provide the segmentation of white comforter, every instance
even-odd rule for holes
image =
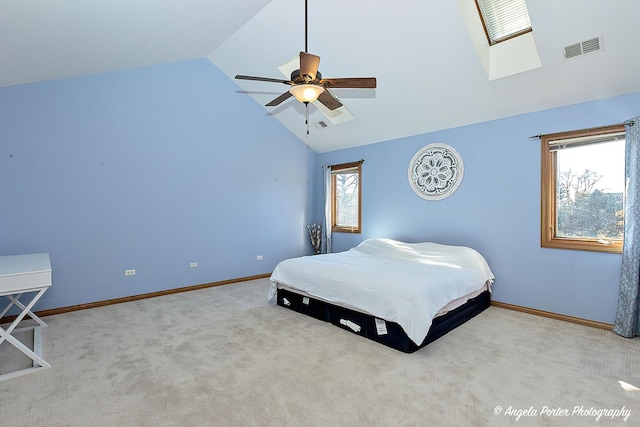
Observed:
[[[494,276],[483,256],[472,248],[431,243],[405,243],[388,239],[370,239],[345,252],[288,259],[278,263],[272,275],[268,301],[275,302],[276,290],[279,284],[328,302],[355,309],[385,320],[398,323],[413,342],[419,345],[423,342],[438,311],[450,302],[480,289],[488,282],[492,283]]]

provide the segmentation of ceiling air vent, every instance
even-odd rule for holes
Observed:
[[[594,53],[603,50],[603,44],[602,35],[579,42],[563,47],[563,55],[565,59],[572,59],[576,57],[585,55],[590,53]]]
[[[324,128],[328,127],[327,123],[323,121],[317,121],[319,122],[314,123],[316,128],[321,129],[319,128]]]

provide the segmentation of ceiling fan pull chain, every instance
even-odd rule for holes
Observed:
[[[309,103],[307,102],[305,102],[305,109],[306,109],[305,113],[305,117],[306,131],[307,135],[309,135]]]

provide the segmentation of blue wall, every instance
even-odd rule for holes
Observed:
[[[316,154],[275,120],[207,60],[197,60],[0,89],[0,255],[49,252],[53,270],[53,285],[35,309],[53,308],[270,272],[280,259],[311,253],[305,228],[313,208],[312,193]],[[136,269],[136,276],[124,277],[124,269]],[[199,268],[189,269],[189,262],[199,262]],[[265,256],[262,262],[255,259],[258,254]]]
[[[333,251],[346,250],[366,238],[385,237],[408,241],[429,241],[473,247],[485,255],[496,277],[493,300],[609,323],[614,321],[622,255],[540,248],[540,141],[529,136],[619,123],[640,114],[640,93],[534,113],[318,155],[318,166],[365,159],[362,174],[362,234],[333,233]],[[414,194],[408,184],[407,169],[412,156],[423,146],[436,142],[445,143],[454,147],[462,156],[465,170],[462,184],[454,194],[442,201],[426,201]],[[321,206],[316,206],[315,218],[321,218]],[[321,182],[316,181],[316,194],[321,194]]]
[[[0,89],[0,255],[50,252],[54,284],[36,308],[41,310],[270,272],[279,260],[312,252],[304,226],[321,217],[321,166],[363,159],[363,234],[334,234],[334,251],[345,250],[370,237],[387,237],[410,241],[430,241],[471,246],[484,253],[496,276],[494,300],[609,323],[614,321],[621,255],[539,248],[540,183],[539,141],[528,136],[618,123],[639,114],[640,94],[623,96],[318,155],[291,134],[207,60],[197,60]],[[414,194],[407,183],[407,166],[415,151],[432,142],[448,143],[462,155],[466,172],[461,186],[451,197],[437,202],[423,200]],[[124,269],[136,268],[136,276],[124,277]],[[199,262],[199,268],[189,269],[189,262]]]

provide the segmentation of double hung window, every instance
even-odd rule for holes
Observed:
[[[331,217],[332,231],[337,232],[360,233],[361,229],[361,162],[355,162],[331,166]]]
[[[541,246],[548,247],[621,253],[622,249],[624,223],[625,165],[625,130],[623,125],[544,135],[541,138]]]

